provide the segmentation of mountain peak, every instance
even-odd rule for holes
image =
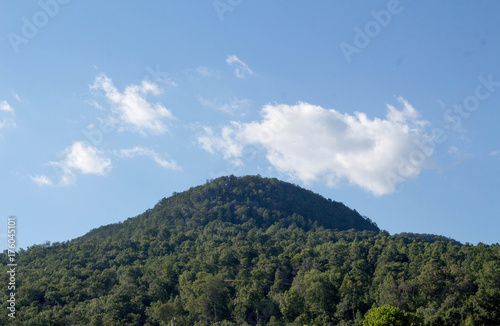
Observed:
[[[333,201],[311,191],[275,178],[266,178],[259,176],[249,176],[237,177],[230,175],[208,181],[204,184],[179,193],[175,192],[170,197],[161,199],[155,207],[136,217],[129,219],[122,223],[103,226],[88,233],[84,238],[114,235],[121,237],[139,237],[144,233],[156,234],[160,228],[170,225],[178,225],[195,228],[205,226],[212,222],[223,222],[238,225],[250,223],[259,228],[267,228],[274,224],[284,227],[295,225],[306,230],[316,226],[331,229],[345,230],[349,229],[379,231],[378,227],[371,221],[362,217],[358,212],[349,208],[342,203]]]
[[[195,207],[202,205],[212,208],[216,205],[227,205],[234,208],[244,206],[257,212],[256,216],[251,215],[264,224],[277,222],[291,216],[295,216],[300,220],[303,227],[310,226],[315,223],[326,228],[345,230],[350,229],[380,231],[374,223],[364,218],[360,214],[341,203],[333,201],[311,191],[290,183],[273,178],[266,178],[259,175],[238,177],[233,175],[222,177],[209,181],[204,185],[192,188],[182,194],[177,194],[167,199],[162,200],[161,203],[168,203],[180,200],[189,205],[189,201]],[[265,222],[266,216],[259,216],[261,210],[264,215],[275,215]]]

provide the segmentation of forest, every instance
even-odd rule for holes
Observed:
[[[401,325],[500,325],[500,245],[464,244],[439,235],[404,233],[393,235],[379,229],[374,222],[344,205],[289,183],[258,176],[228,176],[209,181],[205,184],[160,200],[156,206],[140,215],[120,223],[103,226],[71,241],[35,245],[19,252],[16,258],[18,269],[16,276],[16,319],[9,318],[5,309],[9,291],[3,290],[0,296],[4,306],[0,319],[1,325],[170,325],[173,319],[176,325]],[[5,251],[0,257],[5,272],[9,260]],[[2,284],[7,284],[9,275],[3,271],[0,277]]]

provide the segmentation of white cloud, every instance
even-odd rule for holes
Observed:
[[[117,156],[129,158],[139,156],[146,156],[154,160],[156,163],[165,168],[175,170],[180,170],[180,168],[174,160],[167,160],[163,158],[160,154],[153,150],[148,148],[138,146],[130,149],[123,149],[115,153]]]
[[[204,106],[212,108],[222,112],[230,114],[234,114],[239,111],[240,112],[250,104],[250,100],[244,99],[233,98],[227,102],[221,102],[218,98],[206,99],[200,96],[199,95],[198,99],[200,103]]]
[[[40,186],[49,186],[53,185],[52,181],[45,175],[40,175],[42,176],[32,176],[30,177],[32,181],[36,183]]]
[[[130,129],[145,135],[148,132],[159,134],[166,132],[168,129],[164,121],[174,118],[170,111],[160,104],[149,103],[146,99],[147,94],[159,95],[161,91],[157,84],[150,81],[145,80],[139,85],[130,85],[126,87],[123,93],[120,93],[113,84],[111,79],[102,74],[96,77],[94,84],[89,87],[93,90],[103,90],[107,99],[112,104],[112,114],[110,117],[110,122],[120,124],[122,129]]]
[[[218,70],[207,66],[201,65],[194,68],[191,68],[184,70],[184,73],[190,81],[198,82],[199,81],[206,78],[214,78],[219,79],[221,76],[221,72]]]
[[[105,111],[106,109],[96,100],[85,100],[85,104],[86,103],[92,106],[101,111]]]
[[[66,150],[67,155],[65,160],[64,165],[73,170],[79,171],[84,174],[88,174],[105,175],[107,171],[111,166],[111,161],[103,156],[101,151],[97,150],[95,147],[86,145],[82,142],[74,142],[71,148]]]
[[[237,78],[245,78],[247,74],[251,75],[255,73],[250,69],[246,63],[241,60],[235,55],[230,55],[226,58],[226,62],[230,65],[235,65],[235,68],[234,72]]]
[[[7,118],[2,118],[2,120],[0,120],[0,129],[2,129],[6,127],[16,127],[16,125],[13,119]]]
[[[155,70],[149,66],[146,67],[146,71],[149,73],[142,79],[147,80],[153,80],[159,83],[167,84],[168,85],[173,87],[177,87],[179,85],[174,81],[173,81],[169,74],[161,70],[159,65],[155,65]]]
[[[8,102],[4,100],[5,101],[0,102],[0,111],[2,111],[12,113],[14,112],[13,108],[10,106]]]
[[[343,179],[377,195],[381,195],[393,192],[397,184],[417,176],[424,167],[433,151],[430,139],[424,132],[425,122],[418,119],[418,112],[404,99],[398,98],[404,109],[398,110],[389,105],[385,119],[376,118],[370,119],[364,113],[344,114],[332,109],[329,110],[306,103],[299,103],[293,106],[276,104],[265,106],[262,110],[262,120],[245,123],[233,122],[217,133],[207,126],[198,140],[199,145],[210,153],[221,152],[225,159],[232,160],[237,164],[242,164],[241,159],[244,147],[255,144],[263,147],[268,160],[274,168],[306,183],[323,180],[330,186],[336,185]]]
[[[14,98],[19,102],[21,102],[21,99],[19,95],[13,90],[11,90],[11,93]]]
[[[214,72],[211,68],[204,66],[198,66],[195,70],[200,76],[204,77],[208,77],[214,74]]]
[[[490,155],[491,156],[500,156],[500,150],[495,150],[491,152]]]
[[[212,128],[208,127],[204,127],[204,134],[198,137],[198,142],[203,149],[213,154],[216,152],[222,152],[224,159],[231,159],[238,165],[243,164],[239,157],[241,157],[245,143],[241,139],[241,126],[238,122],[233,122],[228,126],[224,126],[221,131],[220,135],[215,134]]]
[[[14,110],[10,104],[6,101],[4,100],[0,102],[0,112],[3,112],[8,115],[6,116],[1,117],[0,122],[0,129],[2,129],[6,127],[15,127],[16,125],[12,117],[14,114]]]
[[[103,153],[96,148],[92,146],[87,145],[82,142],[74,142],[71,146],[64,151],[65,158],[59,161],[52,161],[46,164],[53,167],[60,180],[57,185],[62,186],[73,184],[76,177],[76,173],[91,174],[103,176],[107,174],[111,167],[111,163],[110,159],[104,156]],[[39,185],[54,185],[56,183],[45,175],[33,176],[30,179]]]

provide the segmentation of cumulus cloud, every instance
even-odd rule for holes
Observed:
[[[301,181],[307,183],[323,180],[330,186],[337,185],[342,179],[378,195],[388,194],[394,191],[398,183],[416,177],[425,166],[433,151],[431,139],[424,132],[426,122],[419,120],[419,114],[406,100],[398,98],[403,109],[399,110],[388,104],[385,118],[369,118],[363,113],[357,112],[352,115],[304,103],[291,106],[282,104],[268,105],[262,109],[262,120],[245,123],[233,122],[217,132],[206,126],[198,139],[199,146],[211,153],[221,152],[225,159],[232,160],[237,164],[244,164],[241,160],[243,151],[246,146],[253,145],[261,146],[266,154],[266,158],[275,169]]]
[[[86,145],[82,142],[75,142],[70,148],[66,150],[66,158],[63,164],[67,167],[73,170],[78,171],[84,174],[88,174],[105,175],[111,164],[110,160],[102,155],[102,152],[95,148],[96,147]]]
[[[104,73],[95,78],[94,84],[89,87],[93,90],[103,90],[108,101],[112,106],[110,120],[113,124],[119,124],[122,129],[129,129],[144,134],[148,133],[160,134],[166,132],[168,129],[165,121],[174,118],[171,112],[159,103],[150,103],[146,98],[147,94],[158,95],[161,91],[157,84],[150,81],[145,80],[139,85],[128,85],[121,94],[109,78]]]
[[[234,65],[235,67],[234,74],[235,72],[236,77],[241,78],[245,78],[247,74],[251,75],[255,73],[250,69],[246,63],[241,60],[235,55],[229,55],[226,59],[226,63],[227,63],[232,66]]]
[[[64,151],[64,159],[57,161],[52,161],[46,164],[52,166],[56,175],[60,178],[59,182],[55,182],[45,175],[36,176],[32,176],[31,180],[41,186],[52,185],[66,186],[74,183],[77,173],[86,174],[91,174],[103,176],[107,174],[111,167],[111,162],[109,158],[105,157],[101,151],[94,147],[78,141],[74,143]]]
[[[199,95],[198,99],[201,104],[206,107],[212,108],[225,113],[231,114],[235,114],[236,112],[240,112],[246,108],[250,104],[250,100],[246,99],[233,98],[226,102],[224,102],[216,98],[207,99],[200,96]]]
[[[138,156],[147,156],[153,160],[162,167],[165,168],[175,170],[180,170],[180,168],[176,162],[177,161],[164,159],[160,154],[153,150],[145,147],[136,146],[136,147],[128,149],[123,149],[116,152],[115,154],[120,157],[125,158],[130,158]]]

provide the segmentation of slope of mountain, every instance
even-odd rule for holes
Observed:
[[[0,315],[0,325],[169,325],[174,318],[176,325],[362,325],[364,317],[376,318],[382,310],[395,312],[418,325],[471,325],[500,324],[500,245],[464,245],[440,236],[405,233],[393,236],[379,230],[374,223],[343,205],[288,183],[256,176],[237,177],[232,176],[220,178],[163,199],[153,208],[138,216],[119,223],[100,227],[75,240],[62,243],[36,245],[20,252],[16,260],[18,266],[15,283],[16,318],[12,319],[5,313]],[[0,257],[3,267],[7,271],[8,257],[5,252]],[[12,296],[5,291],[0,293],[0,300],[5,303]],[[0,281],[8,285],[10,275],[2,272]],[[394,307],[375,310],[386,305]]]
[[[238,224],[250,222],[261,228],[266,228],[276,223],[282,227],[287,227],[294,223],[301,228],[308,229],[314,226],[320,226],[331,229],[345,230],[349,229],[379,231],[375,223],[363,217],[358,213],[341,203],[330,200],[295,185],[274,179],[262,178],[258,176],[247,176],[238,178],[233,176],[219,178],[208,182],[204,185],[192,188],[182,193],[174,193],[171,197],[162,199],[154,208],[135,218],[129,219],[123,223],[104,226],[94,230],[81,239],[92,239],[101,238],[111,235],[118,237],[134,238],[141,237],[144,233],[155,234],[166,224],[179,223],[192,227],[204,226],[211,222],[217,221]]]

